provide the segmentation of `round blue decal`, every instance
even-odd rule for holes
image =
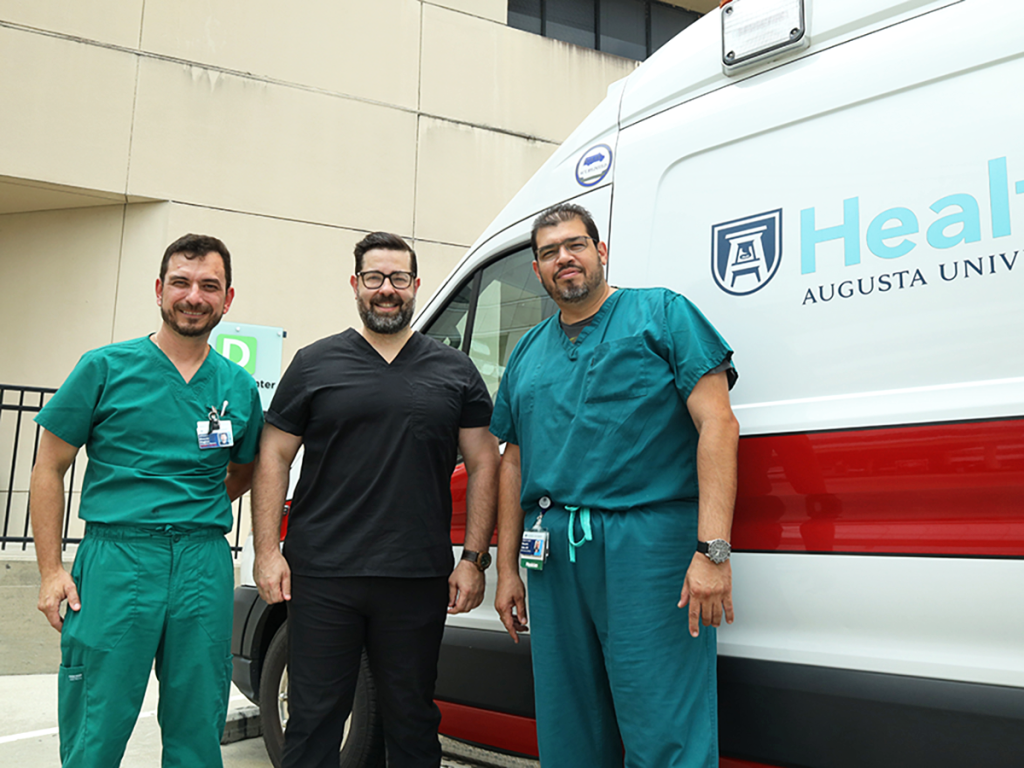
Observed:
[[[576,167],[576,178],[579,184],[586,187],[594,186],[603,180],[610,170],[612,161],[612,150],[607,144],[598,144],[587,149],[582,155]]]

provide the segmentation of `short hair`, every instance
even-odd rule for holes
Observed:
[[[411,258],[411,271],[414,277],[418,274],[416,253],[403,238],[395,234],[386,232],[374,232],[367,235],[357,243],[354,249],[355,263],[355,270],[357,274],[362,271],[363,263],[363,256],[370,250],[378,249],[408,252]]]
[[[176,254],[180,254],[189,260],[205,257],[209,252],[216,252],[222,259],[226,281],[225,290],[231,287],[232,279],[231,259],[229,251],[223,242],[215,237],[190,233],[179,238],[167,247],[163,256],[160,269],[160,280],[164,281],[171,257]]]
[[[573,203],[565,202],[553,206],[547,209],[534,220],[531,233],[531,246],[536,260],[537,256],[537,234],[540,228],[555,226],[561,223],[577,219],[583,222],[589,236],[594,240],[595,244],[600,241],[598,229],[588,210],[581,206]]]

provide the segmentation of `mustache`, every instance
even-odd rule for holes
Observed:
[[[184,302],[180,302],[174,305],[174,309],[181,311],[209,314],[211,310],[208,306],[202,305],[192,305]]]
[[[571,264],[565,266],[556,272],[555,279],[559,278],[565,271],[571,270],[575,270],[585,275],[586,273],[585,269],[581,265]]]

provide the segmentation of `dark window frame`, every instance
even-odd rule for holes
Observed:
[[[655,31],[652,27],[653,12],[651,7],[658,6],[694,16],[682,29],[686,28],[700,17],[699,13],[668,3],[659,2],[659,0],[638,0],[644,4],[645,28],[645,46],[646,50],[645,59],[651,56],[656,50],[653,46],[654,35]],[[602,3],[609,0],[589,0],[593,2],[594,22],[594,45],[589,47],[595,50],[601,50],[601,13]],[[548,33],[548,0],[538,0],[540,31],[540,35],[544,37],[552,37]],[[531,32],[532,30],[521,27],[512,27]],[[515,11],[521,15],[527,15],[519,11]],[[529,18],[535,18],[530,13]]]

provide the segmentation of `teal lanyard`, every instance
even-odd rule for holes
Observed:
[[[592,541],[593,537],[590,521],[590,511],[588,507],[565,506],[565,510],[570,513],[567,532],[568,533],[569,555],[570,562],[575,563],[576,559],[575,552],[577,548],[581,546],[587,541]],[[579,541],[575,541],[573,534],[576,514],[579,510],[579,519],[583,532],[583,536]]]

